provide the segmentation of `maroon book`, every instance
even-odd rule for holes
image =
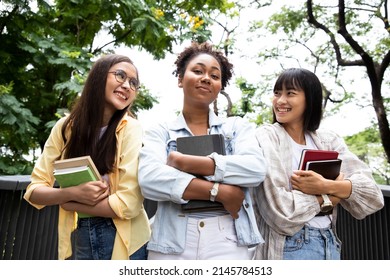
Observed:
[[[322,150],[318,150],[304,149],[302,152],[300,161],[299,166],[299,170],[304,170],[306,169],[306,165],[308,161],[332,160],[334,160],[338,158],[338,152],[334,151]]]

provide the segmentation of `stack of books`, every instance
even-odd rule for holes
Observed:
[[[63,188],[80,185],[80,184],[92,181],[101,181],[101,176],[90,156],[84,156],[80,157],[72,158],[68,159],[60,160],[54,162],[54,169],[53,174],[57,182],[61,188]],[[82,213],[78,213],[80,218],[90,217],[92,216]]]
[[[342,160],[338,158],[338,152],[334,151],[320,150],[316,150],[304,149],[302,152],[299,167],[300,170],[312,170],[322,175],[324,178],[334,180],[339,176],[341,165]]]

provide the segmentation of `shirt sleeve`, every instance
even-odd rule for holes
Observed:
[[[188,201],[182,199],[183,194],[190,181],[195,178],[195,176],[178,170],[166,164],[167,160],[167,156],[170,150],[175,150],[174,144],[176,139],[170,139],[169,136],[168,129],[162,124],[153,127],[146,131],[144,136],[143,147],[140,152],[139,167],[139,181],[142,193],[146,198],[157,201],[171,201],[180,204],[186,203]]]
[[[60,159],[63,150],[64,144],[62,137],[62,128],[65,118],[61,118],[55,125],[52,129],[50,135],[45,143],[44,148],[35,165],[32,172],[31,177],[31,182],[27,187],[26,192],[24,195],[24,199],[30,203],[30,204],[38,209],[42,208],[46,205],[40,205],[31,203],[30,198],[33,191],[39,186],[52,187],[54,186],[55,179],[53,173],[53,165],[54,161]]]
[[[383,194],[380,188],[376,183],[372,175],[372,172],[369,166],[349,150],[344,140],[339,136],[333,133],[332,149],[339,152],[339,158],[342,159],[341,172],[344,173],[344,179],[351,181],[352,185],[352,191],[350,197],[340,201],[341,206],[347,210],[355,219],[362,219],[369,215],[374,213],[379,210],[384,206],[384,199]]]
[[[236,117],[232,118],[228,118],[226,122],[233,122],[233,124],[226,124],[223,128],[232,126],[233,130],[227,129],[224,132],[227,143],[227,155],[219,155],[214,153],[209,156],[214,159],[216,168],[215,169],[215,173],[211,176],[207,176],[206,179],[210,181],[216,181],[232,185],[235,185],[243,187],[258,187],[260,183],[264,180],[266,173],[266,162],[263,153],[256,140],[255,133],[255,128],[248,122],[241,118]]]

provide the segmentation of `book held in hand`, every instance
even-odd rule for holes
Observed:
[[[337,178],[340,172],[341,164],[341,159],[338,159],[338,152],[334,151],[321,150],[317,150],[303,149],[301,157],[299,167],[300,170],[311,170],[322,175],[324,178],[334,180]]]
[[[90,156],[84,156],[80,157],[72,158],[68,159],[60,160],[54,162],[54,169],[53,174],[57,182],[61,188],[80,185],[80,184],[92,181],[100,181],[101,177],[97,169]],[[78,213],[80,218],[90,217],[92,216],[82,213]]]
[[[100,174],[90,156],[80,156],[82,157],[78,157],[61,160],[58,160],[54,162],[54,175],[59,174],[72,173],[72,171],[76,171],[78,169],[82,169],[88,166],[93,175],[95,180],[101,180],[101,178]],[[74,168],[72,169],[68,170],[70,169],[68,168]]]
[[[341,159],[337,159],[335,160],[328,160],[312,161],[308,161],[306,165],[306,170],[312,170],[320,174],[325,178],[327,179],[334,180],[339,176],[341,165],[342,160]]]
[[[300,161],[299,166],[299,170],[304,170],[306,169],[306,165],[308,161],[328,160],[334,160],[338,158],[338,152],[334,151],[322,150],[318,150],[304,149],[302,152]]]
[[[218,154],[224,155],[226,154],[225,149],[224,136],[221,134],[213,134],[209,135],[205,135],[184,137],[178,137],[176,141],[177,143],[177,151],[185,154],[192,155],[205,156],[209,155],[214,152]]]
[[[177,145],[177,151],[184,154],[202,156],[206,156],[211,154],[215,152],[222,155],[226,154],[225,150],[225,146],[224,137],[222,134],[213,134],[209,135],[205,135],[184,137],[179,137],[176,139]],[[218,202],[214,202],[207,200],[191,200],[187,203],[181,205],[183,211],[207,211],[224,209],[222,204]]]

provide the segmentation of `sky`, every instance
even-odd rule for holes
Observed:
[[[139,51],[138,49],[122,48],[117,49],[116,52],[122,54],[130,56],[138,68],[141,81],[159,101],[151,110],[140,112],[138,118],[146,129],[152,124],[156,122],[167,121],[174,119],[177,112],[181,110],[182,104],[182,91],[177,84],[177,79],[172,73],[174,69],[174,62],[178,53],[189,44],[184,44],[180,46],[174,46],[173,50],[174,54],[167,53],[165,59],[157,61],[151,55],[144,51]],[[254,50],[258,50],[257,42],[247,43],[247,37],[251,35],[247,32],[248,24],[251,20],[259,19],[259,12],[247,10],[241,17],[239,27],[235,34],[241,34],[237,39],[236,47],[240,50],[228,56],[233,64],[235,74],[231,80],[230,84],[226,89],[232,99],[233,103],[240,99],[240,92],[234,83],[235,78],[241,76],[246,78],[248,82],[255,83],[261,82],[264,65],[259,65],[255,60],[248,57],[254,54]],[[375,118],[375,113],[372,107],[362,109],[351,104],[346,106],[335,116],[324,118],[321,125],[322,127],[331,129],[343,136],[351,135],[356,133],[371,125],[371,120]],[[370,87],[368,81],[362,80],[354,86],[363,94],[370,94]],[[221,36],[220,32],[216,28],[212,42],[218,42]],[[262,15],[270,15],[277,7],[272,7],[268,13],[263,10]],[[223,107],[224,98],[220,98],[221,102],[220,108]],[[280,4],[284,4],[287,2],[282,0]],[[268,93],[271,99],[272,92]],[[273,67],[268,65],[265,67]]]

